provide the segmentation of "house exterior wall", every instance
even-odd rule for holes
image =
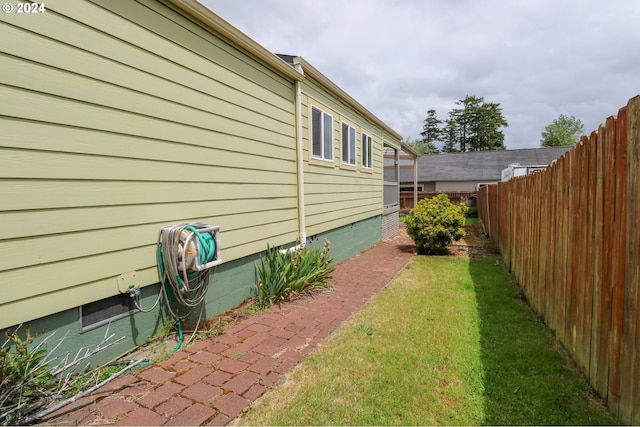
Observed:
[[[93,2],[48,2],[46,13],[27,17],[15,14],[1,14],[0,103],[0,251],[0,327],[6,327],[109,297],[120,292],[117,278],[123,273],[140,288],[157,283],[156,246],[159,230],[167,225],[197,220],[221,226],[224,263],[242,259],[265,249],[267,241],[273,245],[291,243],[298,236],[294,99],[294,80],[275,72],[229,42],[192,21],[167,4],[148,0],[127,3],[102,0]],[[319,212],[323,222],[330,222],[332,214]],[[364,217],[354,211],[353,220]]]
[[[422,183],[423,187],[422,186],[422,191],[429,192],[435,192],[436,190],[436,183],[434,182],[426,182]]]
[[[382,230],[382,216],[378,215],[363,220],[310,236],[307,240],[308,247],[322,249],[326,240],[330,241],[330,254],[334,263],[340,263],[361,252],[370,248],[380,242]]]
[[[80,330],[80,306],[126,292],[130,283],[141,288],[141,306],[151,307],[160,291],[156,260],[158,234],[164,226],[197,221],[221,226],[223,264],[215,269],[202,314],[208,318],[233,307],[255,294],[255,262],[269,245],[293,245],[300,233],[296,141],[296,71],[279,70],[244,48],[243,42],[216,30],[168,2],[150,0],[120,1],[48,2],[46,13],[26,19],[13,13],[0,16],[0,169],[0,329],[28,322],[35,330],[67,337],[59,352],[96,344],[107,330],[125,341],[98,356],[104,362],[144,342],[161,328],[166,319],[159,306],[147,314],[141,312],[93,329]],[[324,85],[309,78],[303,81],[302,124],[305,213],[308,246],[322,248],[325,239],[331,240],[331,255],[337,263],[375,245],[382,238],[383,184],[382,146],[400,147],[400,139],[371,116],[332,93]],[[329,109],[334,118],[333,162],[326,166],[309,159],[309,108],[314,102]],[[356,168],[341,166],[341,123],[345,120],[357,129]],[[373,168],[362,168],[361,134],[364,130],[373,140]]]
[[[310,236],[380,215],[383,211],[383,154],[382,149],[385,138],[390,139],[379,126],[372,123],[356,110],[330,94],[317,82],[307,76],[302,84],[302,96],[304,162],[306,227],[307,235]],[[322,109],[333,116],[333,160],[328,162],[313,159],[310,138],[310,117],[311,106]],[[342,165],[341,122],[345,122],[356,128],[356,167]],[[361,135],[363,131],[372,137],[372,169],[362,167]]]

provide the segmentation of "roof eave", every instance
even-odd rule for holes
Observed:
[[[416,159],[421,156],[420,155],[418,152],[405,142],[401,142],[401,147],[402,151],[412,156]]]
[[[169,0],[170,3],[174,5],[187,14],[211,29],[225,38],[231,41],[264,63],[285,76],[295,80],[301,81],[304,77],[303,75],[280,58],[243,33],[197,0]]]
[[[313,66],[302,57],[296,57],[295,61],[299,63],[302,67],[305,75],[310,77],[317,81],[329,91],[357,110],[374,123],[378,124],[380,126],[393,137],[400,141],[404,138],[362,105]]]

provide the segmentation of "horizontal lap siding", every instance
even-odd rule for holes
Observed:
[[[303,84],[303,102],[302,109],[305,192],[305,214],[307,234],[312,235],[320,233],[382,214],[383,204],[383,132],[380,127],[371,123],[355,110],[329,94],[311,79],[307,76]],[[322,166],[309,161],[311,155],[309,137],[310,133],[309,104],[325,109],[333,116],[333,161],[330,166]],[[341,124],[343,120],[356,128],[356,170],[341,167]],[[372,159],[373,167],[370,172],[362,169],[361,135],[363,131],[372,137]]]
[[[293,84],[161,3],[151,1],[129,2],[48,2],[46,13],[35,16],[2,15],[0,57],[0,274],[0,327],[5,327],[117,294],[116,276],[134,270],[140,286],[158,282],[155,256],[158,233],[163,226],[184,222],[201,221],[222,226],[223,260],[230,261],[264,250],[265,241],[280,245],[296,239],[297,219]]]

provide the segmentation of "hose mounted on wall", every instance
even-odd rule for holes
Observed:
[[[159,275],[161,280],[161,292],[164,296],[169,311],[176,321],[179,334],[179,340],[176,350],[182,345],[182,329],[181,320],[190,314],[192,309],[203,303],[210,283],[210,273],[212,268],[222,263],[220,230],[219,226],[213,226],[203,223],[197,222],[180,224],[163,228],[160,232],[158,239],[157,258]],[[188,312],[180,316],[177,308],[187,308]]]

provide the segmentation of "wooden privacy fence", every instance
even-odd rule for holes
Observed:
[[[477,201],[479,216],[486,231],[499,248],[506,264],[520,284],[532,307],[544,320],[570,352],[595,389],[607,402],[612,411],[625,423],[640,424],[640,96],[636,96],[588,137],[582,137],[578,145],[545,170],[479,189]]]

